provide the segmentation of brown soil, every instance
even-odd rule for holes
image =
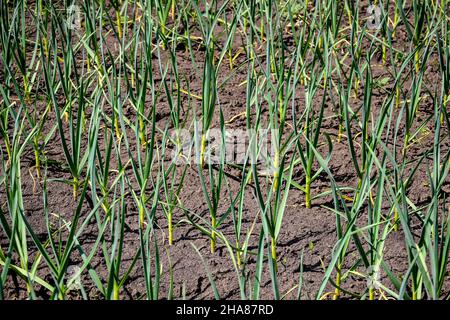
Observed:
[[[312,209],[305,208],[303,193],[292,187],[290,194],[278,243],[279,279],[280,292],[288,299],[295,299],[300,275],[300,259],[303,254],[303,278],[302,299],[314,299],[323,278],[325,269],[330,261],[336,241],[336,223],[334,213],[325,207],[333,207],[331,196],[314,199]],[[170,281],[168,265],[173,265],[174,298],[209,299],[214,297],[203,262],[192,246],[197,246],[214,278],[221,297],[227,299],[240,299],[237,275],[225,246],[219,242],[216,254],[210,254],[208,238],[190,224],[184,222],[189,214],[179,209],[175,210],[174,221],[181,222],[175,227],[173,247],[168,245],[166,220],[162,211],[158,208],[153,236],[158,240],[162,263],[166,268],[162,273],[160,299],[168,295]],[[45,148],[46,157],[57,164],[48,168],[48,208],[50,213],[70,220],[77,204],[73,199],[71,186],[50,179],[63,178],[70,179],[70,175],[63,165],[65,160],[57,133]],[[26,217],[42,241],[48,237],[45,223],[41,184],[37,181],[33,171],[34,157],[31,149],[27,149],[22,160],[22,184]],[[338,185],[356,186],[357,180],[345,136],[341,142],[336,141],[338,123],[334,117],[333,104],[328,101],[323,130],[333,138],[333,149],[330,168]],[[220,72],[221,78],[228,81],[220,88],[219,99],[225,119],[229,119],[245,111],[245,85],[241,85],[247,78],[246,67],[231,70],[225,62]],[[207,205],[201,191],[197,169],[194,165],[188,168],[180,199],[186,209],[200,216],[208,217]],[[126,236],[124,246],[123,271],[130,265],[139,247],[139,229],[137,212],[132,196],[128,195]],[[408,266],[402,230],[390,233],[386,243],[385,260],[398,277],[407,270]],[[242,230],[249,230],[255,221],[250,243],[250,250],[256,249],[261,224],[259,208],[252,188],[248,188],[245,195],[244,224]],[[139,260],[120,294],[122,299],[139,299],[146,293],[141,264]],[[189,86],[193,94],[201,94],[201,76],[195,70],[187,53],[181,48],[177,53],[179,72],[189,80]],[[431,196],[427,182],[426,164],[420,166],[408,195],[415,204],[427,203]],[[26,297],[26,284],[11,273],[5,292],[6,299],[21,299]],[[408,150],[407,157],[413,159],[428,150],[434,135],[431,122],[427,127],[430,133]],[[97,224],[93,220],[78,240],[87,253],[97,238]],[[157,111],[157,126],[162,129],[170,122],[168,105],[163,93],[160,98]],[[360,293],[366,289],[366,281],[350,274],[344,282],[343,288],[351,292]],[[261,286],[261,297],[268,299],[274,298],[267,264],[265,264]],[[239,189],[240,171],[227,166],[226,170],[231,193],[235,195]],[[91,299],[103,299],[87,272],[82,275],[83,286]],[[103,256],[100,250],[90,263],[103,280],[108,276]],[[382,66],[380,57],[376,57],[372,71],[375,79],[389,76],[390,62]],[[313,196],[330,189],[330,183],[325,173],[313,184]],[[200,104],[194,98],[189,105],[187,97],[183,96],[182,106],[186,117],[192,119],[194,110],[199,110]],[[431,87],[440,83],[439,71],[430,64],[425,85]],[[397,48],[404,51],[408,50],[405,31],[399,29],[395,43]],[[374,89],[373,106],[380,106],[383,100],[387,87]],[[234,234],[230,215],[219,229],[232,240]],[[343,269],[347,271],[353,264],[358,254],[352,244]],[[418,122],[423,121],[432,111],[431,103],[424,103],[419,111]],[[0,204],[3,211],[7,212],[5,188],[3,183],[0,187]],[[225,187],[219,212],[224,213],[230,205]],[[240,117],[228,127],[245,129],[245,118]],[[54,119],[55,115],[51,112],[44,131],[49,132],[55,124]],[[247,263],[248,272],[254,272],[255,258],[249,255]],[[301,183],[305,176],[299,167],[294,174],[295,181]],[[78,253],[74,253],[70,264],[79,265],[82,261]],[[40,267],[38,274],[45,279],[51,279],[45,267]],[[4,251],[7,243],[2,229],[0,233],[0,245]],[[36,254],[36,249],[30,239],[29,245],[31,262]],[[36,291],[37,297],[48,298],[48,292],[42,288]],[[236,60],[236,65],[244,64],[246,57],[244,53]],[[302,109],[302,93],[298,92],[298,109]],[[351,102],[357,106],[362,103],[362,95]],[[84,217],[90,209],[90,204],[86,202],[83,209]],[[72,299],[82,298],[78,292],[71,292]],[[155,80],[161,82],[159,71],[154,71]],[[367,223],[362,211],[359,223]],[[331,292],[335,289],[328,283],[326,292]],[[200,62],[203,51],[198,51],[196,57]],[[409,87],[407,79],[404,88],[406,96]],[[153,62],[155,70],[158,63],[156,56]],[[448,140],[441,147],[448,150]],[[236,39],[236,51],[241,43]],[[135,140],[133,148],[139,145]],[[383,275],[382,282],[387,278]]]

